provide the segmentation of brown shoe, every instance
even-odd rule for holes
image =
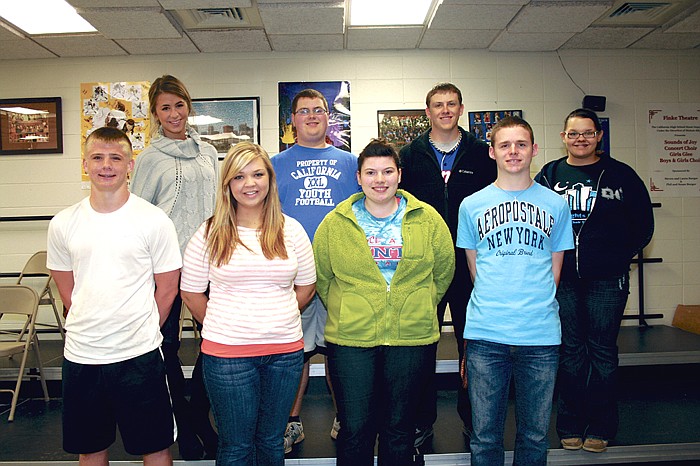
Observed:
[[[583,446],[583,439],[578,437],[568,438],[561,439],[561,444],[563,449],[568,450],[580,450]]]
[[[608,441],[606,440],[595,438],[586,438],[582,446],[583,450],[590,452],[599,453],[606,451],[608,443]]]

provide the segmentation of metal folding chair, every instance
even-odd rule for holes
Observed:
[[[28,285],[34,288],[39,296],[39,305],[48,305],[52,306],[56,321],[56,327],[65,341],[65,331],[62,323],[61,316],[56,305],[56,301],[53,295],[51,287],[51,277],[49,269],[46,267],[47,251],[40,251],[32,255],[25,265],[16,284],[21,284]],[[38,325],[54,327],[50,324],[36,323]]]
[[[29,351],[33,348],[36,359],[45,401],[49,401],[49,397],[35,327],[37,317],[39,301],[39,296],[33,288],[23,285],[0,285],[0,320],[2,324],[0,332],[0,357],[8,356],[12,358],[15,354],[22,354],[17,377],[14,389],[0,389],[0,392],[7,392],[12,393],[12,401],[8,421],[13,421],[22,382],[25,377],[25,371]],[[8,325],[4,325],[4,320],[11,321],[11,316],[15,317]],[[8,328],[21,326],[21,330],[12,330]]]

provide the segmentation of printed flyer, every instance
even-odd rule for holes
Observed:
[[[698,144],[700,140],[700,103],[693,104],[650,104],[648,108],[648,126],[647,130],[650,167],[649,191],[655,197],[700,197],[700,153]]]

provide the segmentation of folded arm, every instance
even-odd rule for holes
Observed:
[[[160,326],[162,326],[170,313],[173,302],[178,290],[178,286],[180,274],[180,268],[172,271],[162,273],[154,274],[154,278],[156,286],[155,295],[155,299],[160,317]]]
[[[199,293],[193,292],[181,291],[181,295],[184,302],[192,315],[199,323],[203,323],[209,298],[204,292]]]
[[[294,289],[298,303],[300,311],[303,311],[310,302],[316,291],[316,287],[314,283],[310,285],[294,285]]]
[[[64,318],[70,309],[72,302],[72,293],[75,285],[73,271],[62,271],[50,270],[52,277],[56,285],[65,310],[64,314]]]

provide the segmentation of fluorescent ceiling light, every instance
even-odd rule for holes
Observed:
[[[427,15],[434,0],[350,0],[350,15],[349,26],[373,26],[396,25],[420,25],[424,24]]]
[[[1,0],[0,5],[0,17],[11,23],[29,34],[51,34],[66,33],[93,32],[97,30],[80,16],[72,6],[63,0]]]

